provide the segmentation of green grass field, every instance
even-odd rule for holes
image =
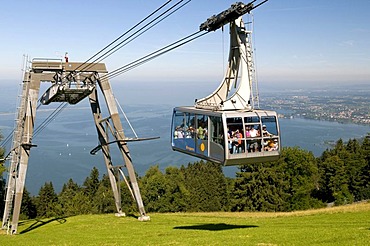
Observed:
[[[98,215],[85,215],[72,217],[22,221],[19,226],[17,235],[10,236],[3,230],[0,235],[0,245],[370,245],[370,201],[346,206],[288,213],[231,213],[227,212],[209,213],[197,213],[149,214],[152,220],[148,222],[140,222],[134,217],[116,217],[112,214]]]

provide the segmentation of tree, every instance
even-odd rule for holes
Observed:
[[[370,170],[369,159],[370,141],[367,137],[363,139],[362,144],[356,139],[350,139],[347,144],[344,144],[342,140],[338,140],[334,148],[330,150],[325,151],[319,159],[319,166],[321,175],[320,184],[320,192],[317,193],[321,199],[326,202],[335,202],[337,205],[350,203],[353,201],[358,201],[365,200],[370,198]]]
[[[361,148],[362,155],[365,162],[365,165],[362,171],[363,183],[364,184],[363,189],[361,193],[361,199],[365,200],[366,199],[370,199],[370,135],[369,135],[365,137],[362,143]]]
[[[187,210],[188,205],[190,202],[190,194],[185,184],[185,180],[184,173],[176,167],[167,167],[165,171],[165,177],[168,182],[166,197],[169,212],[183,212]]]
[[[132,194],[131,193],[125,181],[120,183],[121,195],[121,205],[122,211],[124,211],[130,213],[135,213],[137,210],[137,206]],[[142,196],[142,197],[144,204],[146,204],[145,201],[143,194],[142,181],[140,178],[137,178],[138,184],[139,185]]]
[[[295,147],[294,148],[288,147],[283,150],[281,158],[282,163],[283,164],[279,167],[284,169],[285,175],[285,179],[288,180],[288,186],[286,190],[288,194],[289,199],[287,200],[289,205],[287,209],[289,211],[306,209],[323,206],[323,204],[317,199],[311,195],[319,188],[319,172],[317,163],[316,159],[312,153],[308,151]]]
[[[61,208],[59,204],[58,206],[58,198],[54,190],[54,188],[52,182],[46,182],[40,189],[38,196],[36,197],[36,201],[37,217],[43,218],[54,217],[60,215],[61,215]]]
[[[94,166],[90,173],[90,176],[86,178],[83,184],[85,193],[89,198],[93,199],[94,196],[98,189],[100,183],[99,178],[99,172],[97,168],[95,167]]]
[[[169,212],[169,205],[166,200],[167,190],[169,185],[165,177],[159,169],[158,165],[149,168],[144,177],[141,179],[143,200],[146,205],[148,212]]]
[[[34,198],[30,196],[30,195],[25,186],[23,193],[21,208],[20,215],[20,219],[32,219],[36,218],[37,214],[37,211],[35,203]]]
[[[94,203],[98,213],[112,213],[116,210],[114,198],[110,182],[109,177],[108,175],[103,175],[103,177],[99,184],[98,188],[93,199],[93,203]]]
[[[319,187],[320,191],[318,193],[319,198],[324,202],[335,202],[336,205],[351,203],[353,201],[353,197],[349,190],[348,183],[349,185],[349,178],[348,171],[345,160],[349,160],[349,154],[344,145],[342,140],[338,140],[338,141],[334,149],[326,152],[320,159],[318,165],[319,165],[320,175]]]
[[[95,167],[94,166],[90,173],[89,177],[86,178],[83,184],[83,194],[86,198],[87,199],[84,204],[84,213],[86,213],[86,208],[88,211],[88,213],[98,213],[97,203],[95,205],[94,198],[98,190],[99,184],[100,186],[99,176],[99,172],[97,168]],[[83,198],[82,194],[79,194],[79,199],[83,199]]]
[[[284,191],[284,180],[282,176],[282,172],[277,168],[277,162],[272,162],[270,163],[258,163],[245,165],[240,167],[240,172],[237,172],[237,176],[231,194],[232,199],[231,202],[231,211],[282,211],[286,206],[287,195]]]
[[[80,207],[82,206],[81,201],[77,200],[76,198],[78,193],[82,193],[82,189],[71,179],[70,178],[66,185],[64,184],[61,192],[58,197],[59,203],[60,203],[62,207],[63,215],[68,216],[72,216],[81,213]]]
[[[186,189],[187,189],[190,195],[188,211],[218,211],[227,210],[229,202],[227,189],[227,184],[226,179],[223,173],[220,165],[215,163],[209,162],[200,161],[192,164],[189,164],[184,173]]]
[[[346,150],[348,154],[346,159],[344,159],[346,171],[348,178],[348,191],[352,194],[354,201],[360,201],[368,198],[368,194],[367,196],[368,190],[368,183],[369,177],[365,170],[366,170],[367,162],[364,153],[360,144],[358,140],[354,139],[352,140],[350,139],[346,146]]]
[[[306,151],[296,148],[284,148],[278,161],[265,163],[258,163],[241,166],[234,184],[234,188],[232,192],[232,202],[231,211],[288,211],[312,208],[313,207],[322,206],[319,200],[310,196],[316,188],[317,190],[319,175],[316,160],[311,152]]]
[[[141,180],[144,199],[148,211],[165,212],[177,212],[186,211],[189,203],[190,195],[188,191],[185,186],[185,180],[184,175],[182,171],[175,167],[167,167],[164,174],[160,171],[158,165],[157,166],[151,167],[146,174]]]

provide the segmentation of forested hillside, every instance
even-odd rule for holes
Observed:
[[[145,207],[148,212],[233,211],[294,211],[327,206],[327,204],[341,205],[363,200],[370,199],[370,138],[363,140],[351,140],[346,144],[340,139],[332,149],[324,151],[320,157],[316,158],[312,153],[297,147],[288,147],[283,149],[280,159],[276,162],[251,164],[240,166],[235,178],[229,178],[224,176],[221,165],[202,161],[179,167],[168,167],[163,173],[157,165],[151,167],[144,176],[138,178]],[[65,216],[84,214],[111,213],[115,212],[115,206],[108,177],[104,175],[100,178],[99,171],[94,167],[82,185],[78,185],[71,179],[64,185],[62,191],[57,195],[51,182],[46,182],[41,188],[37,196],[32,197],[25,189],[21,214],[21,219],[40,217]],[[123,210],[127,213],[135,213],[136,207],[126,186],[122,183],[122,192]],[[2,184],[2,192],[4,192],[4,181]]]

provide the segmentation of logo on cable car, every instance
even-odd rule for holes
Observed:
[[[192,147],[188,147],[190,146],[186,145],[186,150],[193,151],[194,153],[195,149]]]
[[[200,146],[199,146],[201,151],[204,152],[205,151],[205,147],[204,143],[201,143]]]

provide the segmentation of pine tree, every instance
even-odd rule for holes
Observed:
[[[98,213],[112,213],[116,211],[115,203],[113,194],[110,182],[108,175],[103,175],[103,177],[100,183],[93,199],[93,203],[95,204]]]
[[[86,178],[83,184],[84,190],[86,195],[91,199],[93,199],[94,196],[98,189],[100,183],[99,178],[99,172],[97,168],[96,167],[92,167],[94,168],[91,170],[90,176]]]
[[[168,212],[182,212],[186,211],[189,203],[190,195],[189,191],[186,189],[185,182],[185,177],[182,171],[175,167],[167,167],[165,171],[165,177],[168,183],[166,195],[166,202],[168,205]]]
[[[241,166],[236,178],[232,192],[232,200],[231,211],[288,211],[312,208],[313,207],[322,206],[321,202],[311,196],[312,192],[317,189],[319,176],[317,165],[314,157],[312,153],[296,148],[284,148],[278,161],[263,163],[257,163]]]
[[[137,205],[125,181],[120,183],[121,195],[121,209],[127,213],[136,213],[137,209]],[[142,180],[141,178],[137,177],[138,184],[140,189],[141,193],[145,208],[147,209],[143,193],[144,191]],[[127,178],[128,180],[129,183],[129,178]]]
[[[346,164],[350,158],[350,154],[345,147],[341,138],[337,143],[334,149],[327,151],[326,155],[319,159],[319,165],[320,173],[319,190],[320,188],[319,198],[324,202],[334,202],[336,205],[347,204],[352,202],[354,198],[349,189],[349,179],[348,168]]]
[[[52,182],[46,182],[40,189],[38,196],[36,197],[36,201],[37,217],[44,218],[54,217],[60,215],[61,213],[61,209],[59,205],[58,204],[58,199],[57,195],[54,190],[54,188]]]
[[[365,200],[366,199],[370,199],[370,135],[369,135],[365,137],[362,143],[361,148],[362,155],[365,162],[365,165],[362,171],[363,183],[364,184],[363,189],[361,193],[361,199]]]
[[[258,163],[241,166],[236,178],[232,192],[231,211],[283,211],[285,206],[286,195],[284,192],[284,184],[281,171],[277,168],[277,162],[273,162],[269,163]]]
[[[348,157],[344,160],[346,168],[346,173],[348,177],[348,188],[349,192],[353,195],[355,201],[359,201],[367,199],[366,191],[367,181],[368,177],[364,171],[366,169],[367,163],[359,142],[355,139],[349,140],[346,146],[346,149],[348,153]]]
[[[80,208],[79,210],[80,204],[81,206],[80,201],[76,200],[76,197],[79,192],[81,192],[81,188],[71,179],[70,178],[66,185],[64,184],[61,192],[58,197],[59,203],[60,203],[62,207],[63,215],[68,216],[78,215],[80,212]]]
[[[220,165],[215,163],[209,162],[200,161],[192,164],[189,164],[184,173],[186,189],[190,192],[190,201],[188,209],[191,211],[217,211],[226,210],[228,206],[229,200],[228,196],[226,179],[223,173]]]
[[[31,197],[29,192],[27,190],[25,186],[24,188],[22,200],[20,215],[20,219],[24,220],[25,219],[32,219],[36,218],[37,214],[36,206],[35,203],[34,198]]]
[[[144,177],[141,179],[143,200],[146,206],[147,212],[169,212],[169,205],[166,201],[166,195],[168,187],[168,183],[166,178],[160,170],[158,165],[149,168]]]

